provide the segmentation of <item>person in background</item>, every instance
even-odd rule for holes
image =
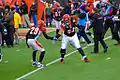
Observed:
[[[20,9],[19,3],[18,5],[18,1],[17,3],[16,1],[14,5],[16,9],[16,12],[20,14],[21,15],[19,8]]]
[[[9,2],[6,2],[4,8],[5,9],[6,9],[10,10],[10,7]]]
[[[117,42],[118,43],[113,44],[115,45],[119,45],[120,43],[120,37],[118,33],[120,30],[120,8],[118,6],[118,10],[117,13],[114,17],[115,22],[114,33],[114,37]]]
[[[19,37],[18,30],[21,24],[22,24],[20,15],[19,14],[18,12],[17,14],[15,7],[12,7],[11,10],[13,12],[14,16],[14,26],[15,30],[14,34],[15,38],[14,36],[15,40],[15,44],[19,44]]]
[[[113,4],[112,0],[106,0],[106,1],[108,5],[106,12],[104,15],[106,20],[105,19],[104,29],[105,27],[105,31],[104,35],[106,33],[109,27],[110,27],[110,28],[112,35],[112,39],[114,39],[114,30],[113,32],[114,28],[114,24],[113,20],[112,20],[114,16],[113,17],[112,11],[113,13],[113,9],[112,5],[113,7],[112,3]]]
[[[88,37],[85,32],[85,28],[87,23],[87,14],[84,9],[84,6],[80,6],[80,10],[78,24],[78,28],[79,30],[77,34],[78,36],[79,41],[82,36],[87,42],[89,45],[91,43],[90,39]]]
[[[94,13],[92,17],[92,22],[89,28],[92,28],[93,26],[94,40],[94,51],[90,53],[98,53],[99,51],[99,47],[98,49],[99,45],[99,40],[101,44],[104,49],[104,53],[108,52],[107,51],[108,46],[106,44],[103,39],[104,37],[104,30],[105,32],[103,24],[104,22],[104,18],[100,13],[100,9],[95,8],[94,7],[93,12]]]
[[[48,24],[49,22],[51,27],[52,19],[52,12],[51,11],[52,7],[50,3],[47,4],[46,2],[46,9],[45,7],[46,15],[46,27],[48,27]]]
[[[8,33],[5,37],[6,43],[9,48],[13,47],[14,46],[13,41],[14,43],[14,15],[12,11],[11,13],[11,10],[7,8],[4,10],[3,21],[4,22],[6,23],[4,24],[6,28]]]
[[[68,1],[65,6],[63,12],[63,14],[69,14],[70,16],[71,12],[71,5],[73,3],[69,0]]]
[[[30,8],[30,14],[32,17],[34,24],[34,26],[37,26],[38,22],[37,13],[37,7],[35,2],[32,2],[32,4]]]
[[[53,17],[55,21],[56,31],[56,33],[57,35],[60,29],[61,21],[62,17],[62,13],[63,9],[61,8],[59,3],[58,2],[54,2],[54,8],[52,9]]]
[[[31,25],[28,14],[28,6],[24,0],[22,1],[22,5],[20,7],[20,12],[22,16],[22,21],[24,25],[23,27],[26,28],[31,26]],[[27,27],[27,25],[28,25],[28,26]]]

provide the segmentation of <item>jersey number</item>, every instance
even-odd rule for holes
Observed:
[[[39,28],[32,27],[30,33],[31,34],[37,35],[39,31]]]

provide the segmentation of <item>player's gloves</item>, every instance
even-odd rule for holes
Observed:
[[[53,38],[52,43],[55,44],[55,43],[61,35],[59,34],[58,34],[54,37]]]
[[[59,38],[53,37],[52,43],[55,44],[55,43],[58,39]]]

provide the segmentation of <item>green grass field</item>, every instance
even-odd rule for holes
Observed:
[[[81,55],[77,52],[74,53],[76,54],[73,54],[65,58],[65,64],[61,65],[58,61],[50,65],[45,67],[45,68],[38,71],[20,80],[120,80],[120,75],[119,77],[120,71],[120,63],[119,65],[120,57],[120,45],[118,46],[114,46],[113,44],[117,41],[109,39],[105,41],[108,45],[109,46],[108,51],[105,55],[103,52],[103,49],[100,44],[100,49],[99,54],[90,54],[91,51],[93,51],[93,46],[89,47],[84,50],[86,54],[91,61],[90,63],[83,63],[85,62],[81,60]],[[26,47],[25,41],[23,40],[18,47],[16,44],[14,48],[6,48],[8,47],[3,48],[3,60],[0,64],[0,80],[14,80],[36,69],[37,69],[37,67],[33,67],[31,66],[32,54],[32,50]],[[44,47],[46,51],[45,57],[43,61],[44,64],[46,64],[59,58],[60,56],[59,49],[60,51],[61,42],[59,41],[55,42],[57,43],[53,45],[51,40],[46,40],[45,38],[41,37],[39,41]],[[75,51],[75,49],[69,45],[67,49],[67,53],[71,53],[71,52]],[[56,34],[53,32],[48,34],[52,36]],[[86,44],[82,44],[83,48],[85,45]],[[108,34],[105,36],[107,37],[110,35]],[[39,51],[37,55],[39,56]]]

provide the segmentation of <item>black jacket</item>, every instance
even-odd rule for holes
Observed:
[[[92,17],[92,23],[89,28],[92,28],[93,26],[93,32],[96,33],[103,33],[104,31],[104,26],[103,25],[104,21],[104,17],[100,14],[94,14]]]
[[[20,10],[22,15],[28,14],[28,8],[27,4],[24,4],[20,6]]]

